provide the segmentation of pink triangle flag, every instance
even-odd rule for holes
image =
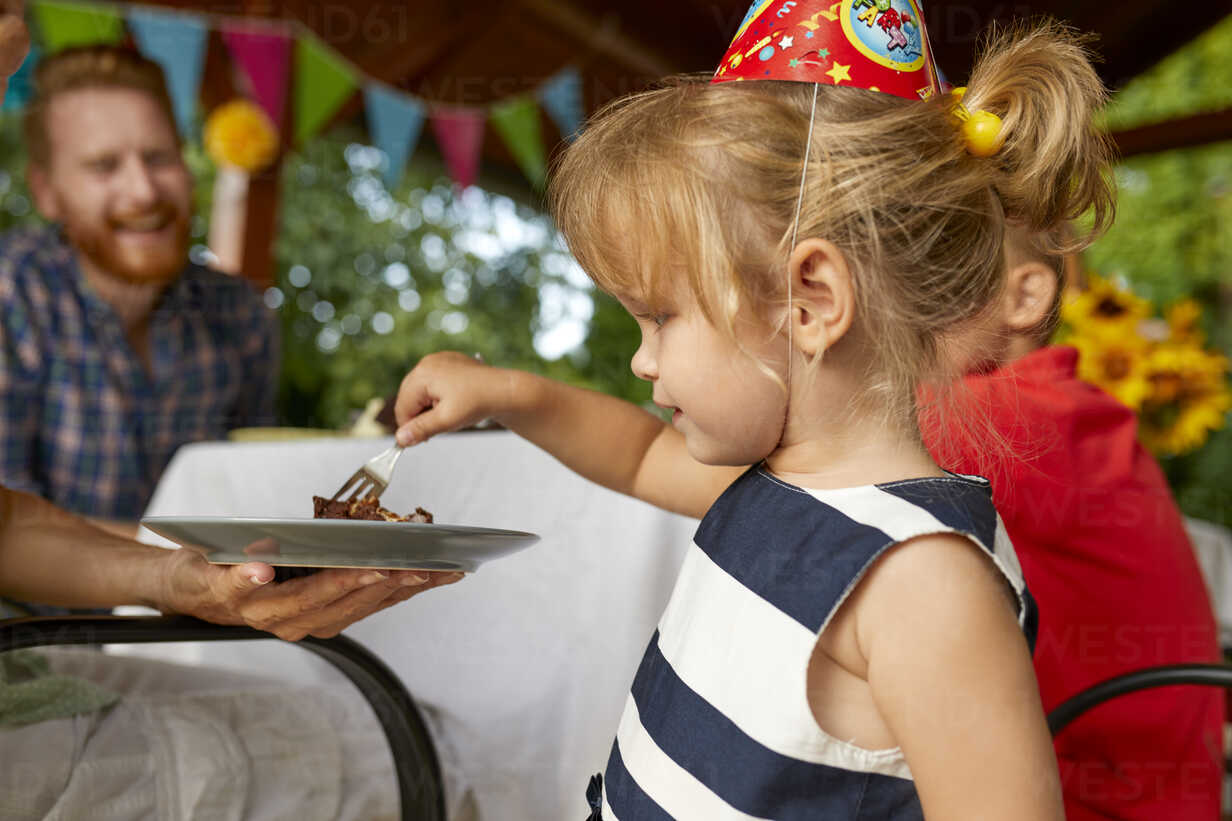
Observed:
[[[451,176],[462,187],[473,185],[477,177],[486,118],[483,110],[457,107],[442,107],[434,110],[431,116],[433,132]]]
[[[292,41],[288,35],[267,28],[257,29],[223,23],[222,36],[234,60],[238,63],[249,83],[252,97],[257,104],[261,106],[275,124],[281,128],[287,91],[289,58]]]

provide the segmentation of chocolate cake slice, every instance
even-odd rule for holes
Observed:
[[[394,513],[380,506],[376,497],[366,497],[349,502],[340,500],[333,501],[320,496],[313,496],[314,519],[343,519],[423,523],[433,523],[433,514],[418,506],[414,513],[403,516]]]

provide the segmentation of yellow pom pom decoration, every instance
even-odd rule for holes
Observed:
[[[279,154],[279,136],[274,124],[261,108],[247,100],[240,99],[228,102],[215,108],[205,123],[203,137],[206,150],[215,163],[240,169],[249,173],[260,171],[272,163]]]
[[[960,122],[960,126],[969,154],[980,157],[988,157],[997,153],[1003,145],[1005,140],[1002,120],[996,114],[982,110],[972,112],[960,102],[966,91],[966,87],[957,87],[951,93],[955,101],[951,112]]]

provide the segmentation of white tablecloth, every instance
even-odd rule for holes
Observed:
[[[603,768],[634,670],[665,603],[697,521],[666,513],[583,480],[516,435],[501,431],[444,435],[406,452],[381,503],[400,513],[422,506],[434,513],[438,522],[526,530],[542,535],[540,544],[489,564],[454,586],[421,595],[353,626],[346,633],[375,651],[398,673],[428,714],[447,770],[451,816],[499,821],[582,819],[588,814],[583,795],[589,776]],[[325,439],[272,443],[200,443],[180,449],[162,479],[146,515],[311,516],[311,495],[330,494],[364,460],[388,446],[389,439]],[[298,682],[335,680],[335,674],[307,652],[271,642],[182,645],[174,659],[281,675]]]
[[[1220,645],[1224,648],[1232,647],[1232,530],[1214,523],[1190,518],[1185,518],[1185,526],[1194,549],[1210,593],[1219,629]]]

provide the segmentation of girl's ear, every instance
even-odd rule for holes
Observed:
[[[854,317],[855,301],[851,274],[844,255],[833,243],[823,239],[813,238],[800,242],[793,251],[788,261],[788,270],[791,281],[791,332],[794,346],[809,357],[817,356],[836,343],[850,328]]]
[[[1031,261],[1012,266],[1008,271],[1004,296],[1004,324],[1012,332],[1023,333],[1035,329],[1047,318],[1056,297],[1059,286],[1057,273],[1043,262]]]

